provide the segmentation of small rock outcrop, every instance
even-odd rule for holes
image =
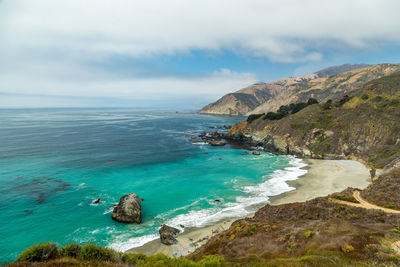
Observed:
[[[129,193],[129,194],[122,196],[118,204],[114,209],[112,213],[112,219],[113,219],[119,222],[132,223],[141,223],[141,200],[137,195],[133,193]]]
[[[226,145],[226,142],[222,140],[218,140],[214,141],[209,141],[209,144],[212,146],[222,146]]]
[[[94,200],[90,203],[95,204],[99,204],[101,202],[101,198],[98,198]]]
[[[255,155],[260,155],[260,152],[258,151],[253,151],[252,154]]]
[[[175,228],[164,224],[159,230],[161,243],[165,244],[166,245],[172,245],[177,243],[178,242],[176,238],[175,238],[176,236],[179,232],[179,230]]]

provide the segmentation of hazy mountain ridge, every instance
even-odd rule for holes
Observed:
[[[364,68],[369,66],[371,65],[365,64],[344,64],[342,65],[329,67],[316,72],[316,74],[320,77],[324,77],[338,74],[344,72],[350,71],[355,69]]]
[[[323,101],[341,94],[349,92],[371,80],[390,74],[400,69],[400,65],[396,64],[382,64],[365,67],[361,64],[352,65],[347,64],[345,65],[328,68],[315,73],[294,78],[286,78],[276,81],[264,84],[251,85],[236,92],[225,95],[217,101],[208,105],[201,110],[201,114],[212,114],[241,115],[263,113],[276,110],[282,105],[286,105],[292,103],[301,102],[311,97]],[[324,76],[328,73],[335,75]],[[340,71],[351,69],[351,70],[343,72]],[[244,98],[243,94],[247,94]]]

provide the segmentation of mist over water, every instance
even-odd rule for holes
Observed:
[[[243,216],[255,211],[258,206],[268,202],[268,196],[275,195],[292,189],[284,181],[295,179],[306,171],[299,169],[304,165],[300,160],[287,156],[277,156],[266,153],[256,156],[248,154],[246,150],[223,147],[212,147],[200,142],[192,142],[189,138],[216,126],[230,125],[245,119],[234,117],[218,117],[195,114],[181,114],[123,109],[47,109],[43,110],[0,110],[0,218],[1,222],[0,263],[15,259],[24,248],[40,242],[52,241],[61,245],[72,242],[82,243],[91,242],[123,251],[131,247],[140,245],[157,237],[158,229],[164,222],[177,227],[203,226],[224,218]],[[130,192],[134,192],[144,199],[142,206],[143,223],[139,225],[117,223],[111,219],[112,205],[118,202],[120,197]],[[91,201],[101,197],[101,202],[95,206]]]

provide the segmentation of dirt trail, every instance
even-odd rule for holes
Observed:
[[[353,192],[353,197],[360,203],[355,203],[341,200],[333,199],[331,199],[333,202],[350,206],[359,207],[367,209],[374,209],[381,210],[387,213],[392,213],[399,214],[400,212],[399,210],[397,210],[381,207],[368,202],[361,197],[360,192],[361,191],[356,190],[354,191]]]

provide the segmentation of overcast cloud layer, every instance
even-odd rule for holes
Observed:
[[[61,96],[84,96],[119,97],[136,99],[153,97],[172,97],[176,95],[200,95],[216,97],[258,81],[258,77],[250,73],[239,73],[225,68],[186,77],[172,74],[164,75],[156,74],[144,77],[134,73],[129,75],[110,69],[92,67],[98,64],[106,67],[108,58],[118,56],[134,60],[171,55],[189,54],[193,51],[206,51],[217,54],[227,50],[238,56],[252,58],[267,58],[270,62],[285,63],[305,63],[323,60],[325,49],[342,50],[367,50],[379,45],[400,45],[399,0],[338,0],[332,1],[310,0],[299,1],[291,0],[269,1],[242,0],[158,1],[99,0],[93,1],[71,0],[2,0],[0,6],[0,93],[15,94],[37,94]]]

